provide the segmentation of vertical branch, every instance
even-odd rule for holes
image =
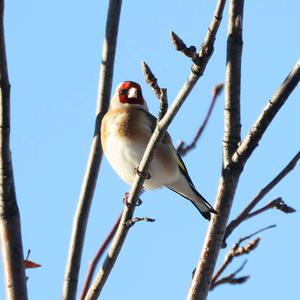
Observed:
[[[100,74],[96,114],[97,114],[95,128],[94,136],[91,147],[81,191],[79,198],[76,212],[74,217],[73,226],[64,280],[63,295],[63,300],[72,300],[76,298],[77,287],[83,246],[88,217],[97,179],[102,157],[102,151],[100,139],[100,130],[102,118],[108,109],[110,98],[115,56],[119,23],[122,0],[110,0],[109,4],[106,27],[105,37],[102,50],[102,61],[100,69]]]
[[[190,300],[205,300],[209,290],[214,268],[219,254],[225,229],[227,223],[238,181],[241,171],[228,168],[231,156],[234,152],[240,139],[240,76],[242,45],[242,23],[244,0],[231,0],[229,7],[229,18],[227,48],[227,61],[225,97],[225,109],[223,153],[223,168],[216,201],[216,210],[220,213],[219,217],[213,216],[212,220],[209,227],[201,255],[192,282],[187,299]]]
[[[8,75],[4,30],[4,0],[0,0],[0,89],[0,235],[3,260],[4,275],[6,298],[12,300],[23,300],[27,299],[27,294],[26,279],[23,260],[24,262],[22,243],[20,219],[19,211],[16,198],[10,149],[10,85]]]
[[[224,120],[223,158],[223,163],[225,168],[227,166],[241,139],[240,132],[241,134],[240,113],[240,93],[241,71],[242,44],[243,46],[242,34],[243,1],[239,2],[231,1],[231,5],[228,28],[227,49],[226,78],[225,87],[225,97]]]
[[[215,38],[221,21],[225,2],[225,0],[219,0],[217,4],[216,11],[204,41],[204,45],[199,54],[199,58],[200,60],[197,65],[193,64],[189,76],[162,120],[159,121],[148,144],[142,159],[139,165],[139,172],[146,175],[157,144],[165,133],[168,127],[191,91],[205,70],[208,62],[213,52]],[[141,177],[138,174],[136,175],[127,200],[128,205],[124,207],[123,213],[119,227],[109,249],[108,254],[85,298],[87,300],[93,300],[98,298],[115,263],[127,236],[129,229],[126,225],[128,220],[132,219],[134,212],[136,203],[145,178]]]

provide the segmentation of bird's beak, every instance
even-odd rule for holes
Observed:
[[[137,99],[137,92],[138,92],[136,88],[132,87],[128,90],[128,96],[127,94],[128,98],[133,98]]]

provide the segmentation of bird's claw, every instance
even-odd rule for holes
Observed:
[[[151,178],[151,175],[148,173],[146,173],[146,174],[140,171],[139,170],[137,166],[135,169],[134,167],[134,171],[136,175],[137,174],[141,177],[146,180]]]
[[[130,208],[135,206],[139,206],[143,203],[141,199],[139,197],[137,203],[134,205],[128,202],[129,193],[127,192],[126,191],[124,198],[123,197],[123,202],[126,206]]]

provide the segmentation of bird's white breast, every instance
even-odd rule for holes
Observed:
[[[141,140],[127,136],[120,136],[119,131],[119,127],[123,117],[123,114],[117,114],[110,118],[107,125],[108,131],[105,146],[105,154],[110,164],[121,178],[126,182],[131,185],[136,174],[135,170],[139,165],[147,145],[150,136],[143,126],[137,129],[142,131],[145,130],[145,135],[147,138]],[[171,169],[164,163],[160,160],[162,156],[154,155],[154,158],[151,163],[149,170],[151,178],[146,180],[144,183],[144,187],[150,189],[156,189],[173,182],[179,178],[179,170],[176,161],[176,156],[175,152],[170,155],[166,155],[166,159],[171,159],[173,167]],[[170,151],[173,152],[172,148],[162,143],[157,151],[167,151],[166,154]]]
[[[115,116],[110,119],[108,127],[109,129],[106,144],[106,149],[105,154],[109,162],[117,173],[123,180],[129,184],[132,184],[135,174],[134,170],[138,165],[142,157],[145,147],[137,143],[135,143],[129,138],[125,136],[121,138],[118,132],[118,128],[121,121],[122,116]]]

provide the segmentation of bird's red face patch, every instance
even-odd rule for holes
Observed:
[[[140,85],[134,82],[130,81],[127,81],[122,83],[118,90],[119,98],[120,102],[123,103],[134,104],[138,104],[143,105],[144,103],[144,99],[142,93],[142,91]],[[136,93],[136,97],[129,97],[128,93],[131,88],[135,88],[137,92]]]

